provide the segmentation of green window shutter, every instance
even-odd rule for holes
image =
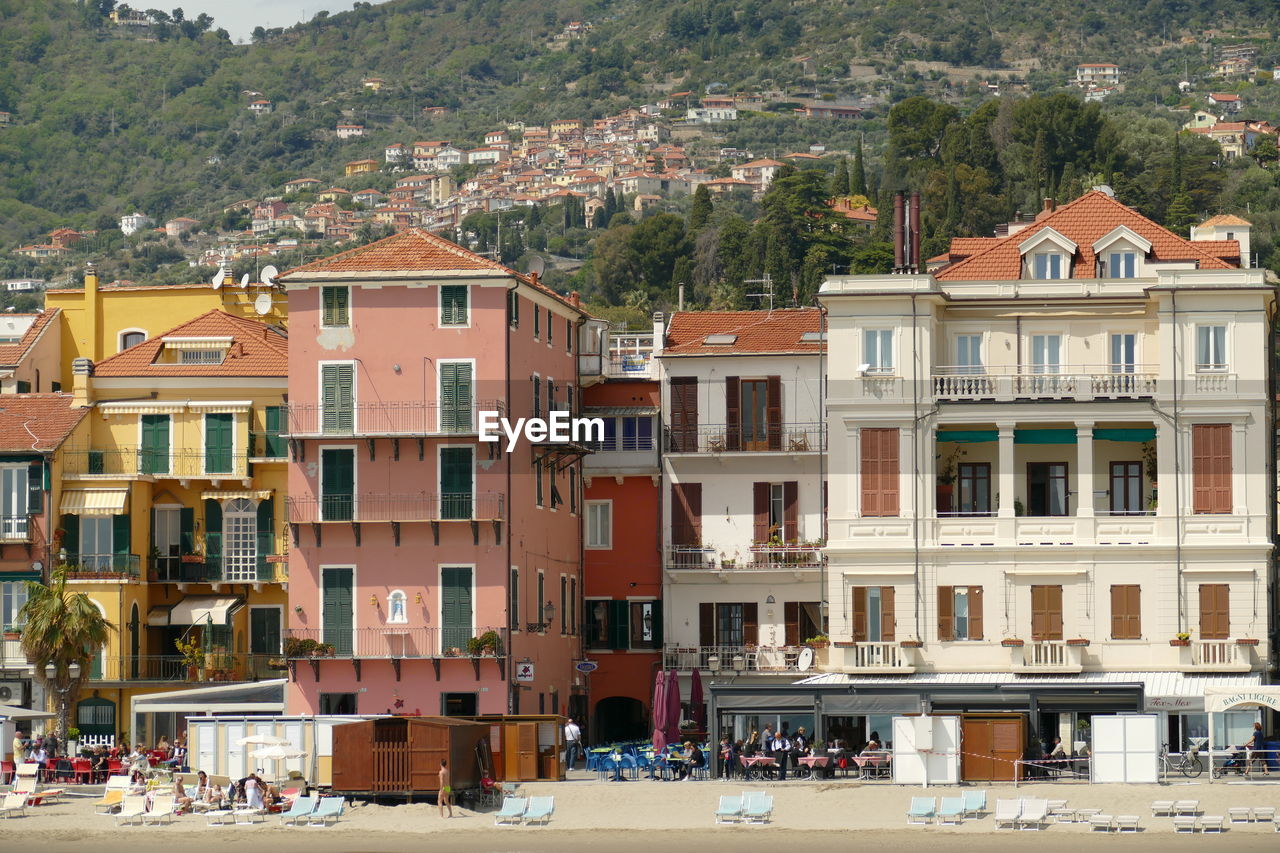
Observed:
[[[169,474],[170,438],[170,415],[141,415],[142,437],[141,472],[145,474]]]
[[[442,642],[443,649],[457,648],[465,650],[467,642],[473,635],[472,616],[472,570],[467,567],[444,567],[441,571],[441,608]]]
[[[16,382],[17,388],[17,393],[31,393],[31,384],[29,381],[19,380]]]
[[[468,302],[469,288],[465,285],[445,285],[440,288],[441,308],[441,325],[466,325],[468,321]]]
[[[354,516],[354,450],[342,448],[321,450],[321,507],[323,520],[352,520]]]
[[[262,449],[266,458],[277,458],[285,456],[285,449],[284,440],[281,436],[283,419],[283,408],[279,406],[272,406],[264,408],[264,445]]]
[[[112,569],[116,571],[124,571],[129,568],[126,564],[128,556],[131,552],[131,517],[127,515],[113,515],[112,520],[112,549],[114,557]]]
[[[629,648],[629,615],[630,601],[609,601],[609,648],[617,650],[624,650]]]
[[[250,610],[250,646],[249,650],[251,654],[279,654],[281,650],[281,636],[280,611],[274,608],[255,608]]]
[[[323,432],[327,434],[351,434],[354,428],[354,377],[353,366],[348,364],[324,365],[322,369],[322,382]]]
[[[77,562],[79,557],[79,516],[75,514],[62,514],[59,528],[65,532],[62,541],[62,550],[66,551],[68,562],[73,564]]]
[[[257,543],[258,577],[259,581],[269,581],[273,578],[274,572],[272,565],[265,559],[274,553],[275,538],[274,533],[274,503],[272,498],[268,498],[259,502],[257,509]]]
[[[440,450],[440,465],[441,519],[470,519],[472,515],[473,468],[473,450],[468,447],[445,447]]]
[[[219,572],[221,567],[222,545],[222,510],[221,505],[218,501],[209,499],[204,501],[205,519],[205,560],[206,568],[211,572]]]
[[[44,481],[45,462],[34,462],[29,465],[27,487],[28,491],[27,504],[27,511],[31,514],[43,513]]]
[[[323,641],[334,646],[336,655],[350,657],[353,651],[352,623],[354,602],[352,570],[345,568],[323,569],[322,625]]]
[[[349,314],[348,310],[349,288],[336,286],[327,286],[322,288],[323,313],[322,326],[349,326]]]
[[[472,395],[472,367],[470,363],[446,362],[441,365],[441,397],[440,401],[441,413],[441,430],[448,433],[465,433],[472,429],[471,399]]]
[[[663,625],[662,604],[662,600],[656,600],[652,602],[652,620],[653,648],[657,649],[661,649],[663,645]]]
[[[234,415],[230,413],[210,413],[205,415],[205,473],[233,473],[232,453],[234,422]]]
[[[180,512],[180,541],[179,546],[182,554],[190,554],[195,553],[194,520],[194,507],[181,507]]]

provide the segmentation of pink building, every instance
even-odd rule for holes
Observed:
[[[577,381],[578,327],[586,314],[538,282],[417,228],[375,242],[289,271],[280,277],[290,296],[290,621],[285,650],[290,662],[289,713],[560,713],[585,711],[585,685],[572,666],[581,649],[581,446],[520,441],[514,447],[478,441],[478,412],[497,411],[513,420],[580,406]],[[307,641],[332,645],[314,652]]]

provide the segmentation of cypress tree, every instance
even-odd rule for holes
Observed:
[[[840,198],[848,196],[850,192],[849,169],[847,159],[841,158],[837,163],[829,183],[829,195],[833,198]]]
[[[862,195],[870,197],[865,170],[863,150],[863,135],[860,133],[855,153],[849,185],[850,193],[854,195]]]

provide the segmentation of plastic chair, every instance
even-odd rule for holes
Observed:
[[[8,784],[13,780],[15,773],[15,766],[12,761],[0,760],[0,784]]]

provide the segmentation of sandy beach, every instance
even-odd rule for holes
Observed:
[[[557,809],[548,827],[495,828],[491,814],[454,808],[454,819],[440,819],[435,806],[425,803],[390,805],[354,802],[338,825],[326,829],[281,827],[276,817],[255,826],[209,827],[201,816],[186,816],[160,827],[117,827],[115,819],[93,814],[93,796],[28,809],[28,816],[0,822],[0,849],[63,851],[143,851],[167,849],[263,850],[264,846],[276,853],[339,851],[391,853],[429,849],[477,853],[577,853],[581,851],[642,851],[658,845],[702,846],[739,851],[777,850],[780,844],[805,850],[846,850],[853,841],[899,847],[927,845],[960,851],[1025,849],[1030,842],[1045,850],[1069,850],[1084,844],[1118,844],[1138,850],[1190,849],[1208,843],[1197,836],[1175,835],[1169,818],[1151,818],[1150,803],[1155,800],[1196,799],[1205,814],[1224,814],[1230,806],[1280,806],[1280,785],[1208,783],[1095,787],[1084,783],[987,787],[989,804],[1002,797],[1038,797],[1067,800],[1070,806],[1104,808],[1108,813],[1142,815],[1142,832],[1120,838],[1092,832],[1083,824],[1054,824],[1037,835],[995,829],[990,815],[953,827],[906,827],[905,815],[911,796],[944,796],[963,789],[902,787],[844,781],[755,784],[746,787],[771,792],[775,801],[774,821],[765,826],[716,826],[712,817],[720,794],[739,794],[745,786],[718,782],[654,782],[600,783],[584,777],[567,783],[529,783],[518,786],[519,795],[555,795]],[[1275,850],[1280,838],[1270,824],[1231,824],[1225,835],[1232,850]]]

